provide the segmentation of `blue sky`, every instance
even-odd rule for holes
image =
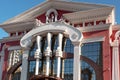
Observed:
[[[0,0],[0,24],[1,24],[5,21],[23,12],[41,3],[42,2],[46,0]],[[67,0],[70,1],[84,2],[91,3],[104,4],[111,5],[115,6],[116,10],[115,15],[116,13],[116,20],[117,24],[120,24],[120,9],[119,4],[120,6],[120,0]],[[1,28],[0,31],[0,39],[4,37],[8,36],[7,33],[5,33]]]

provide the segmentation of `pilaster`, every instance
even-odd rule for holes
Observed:
[[[113,44],[112,42],[112,48],[113,46],[112,51],[112,80],[120,80],[120,75],[119,70],[120,72],[119,67],[120,69],[119,64],[119,41],[118,40],[114,40]]]
[[[28,66],[28,61],[29,49],[24,49],[24,50],[22,58],[22,67],[21,76],[20,80],[27,80],[27,76]]]
[[[73,42],[74,48],[74,57],[73,70],[73,80],[81,80],[81,67],[80,69],[81,65],[80,58],[81,53],[81,49],[80,42]]]
[[[4,58],[4,51],[1,51],[0,56],[1,56],[0,63],[0,80],[2,80],[2,74],[3,70]]]

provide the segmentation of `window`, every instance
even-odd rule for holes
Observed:
[[[87,43],[83,44],[82,49],[82,55],[92,60],[99,65],[102,65],[102,43],[100,42],[95,42],[91,43]]]

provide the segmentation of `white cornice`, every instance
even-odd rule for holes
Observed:
[[[23,48],[20,46],[11,46],[9,47],[8,48],[9,52],[11,50],[19,50]]]
[[[35,24],[35,20],[33,19],[31,20],[30,20],[18,22],[5,24],[1,24],[0,27],[4,29],[5,31],[9,33],[18,32],[26,30],[29,30],[33,28]]]
[[[12,18],[9,20],[5,22],[4,23],[4,24],[8,23],[19,22],[23,20],[33,19],[37,16],[42,14],[48,10],[48,9],[53,8],[62,10],[73,11],[80,11],[94,9],[106,7],[112,7],[110,6],[109,6],[98,4],[82,3],[74,2],[61,1],[53,0],[55,1],[50,0],[48,1],[47,1],[43,3],[42,3],[39,5],[30,9],[23,13],[14,17],[15,18]]]
[[[83,11],[73,12],[74,13],[63,14],[64,17],[72,23],[75,24],[82,22],[93,20],[106,19],[111,13],[114,8],[115,7],[105,7],[103,8],[95,9]]]
[[[98,36],[99,37],[86,38],[88,39],[83,38],[82,43],[85,43],[96,42],[104,41],[105,39],[105,37],[103,36]]]
[[[21,36],[17,36],[13,37],[6,37],[2,39],[0,39],[0,43],[3,43],[13,41],[18,41],[23,37]]]
[[[110,28],[111,24],[103,24],[101,25],[92,26],[84,27],[79,27],[78,29],[82,32],[90,32],[95,31],[108,30]]]

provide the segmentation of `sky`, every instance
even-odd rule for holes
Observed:
[[[0,24],[1,24],[7,20],[25,11],[41,3],[42,2],[46,1],[44,0],[0,0]],[[116,20],[117,24],[120,24],[120,0],[67,0],[69,1],[82,2],[89,3],[104,4],[115,6],[115,12]],[[4,30],[0,29],[0,39],[4,38],[2,37],[7,37],[8,35]]]

